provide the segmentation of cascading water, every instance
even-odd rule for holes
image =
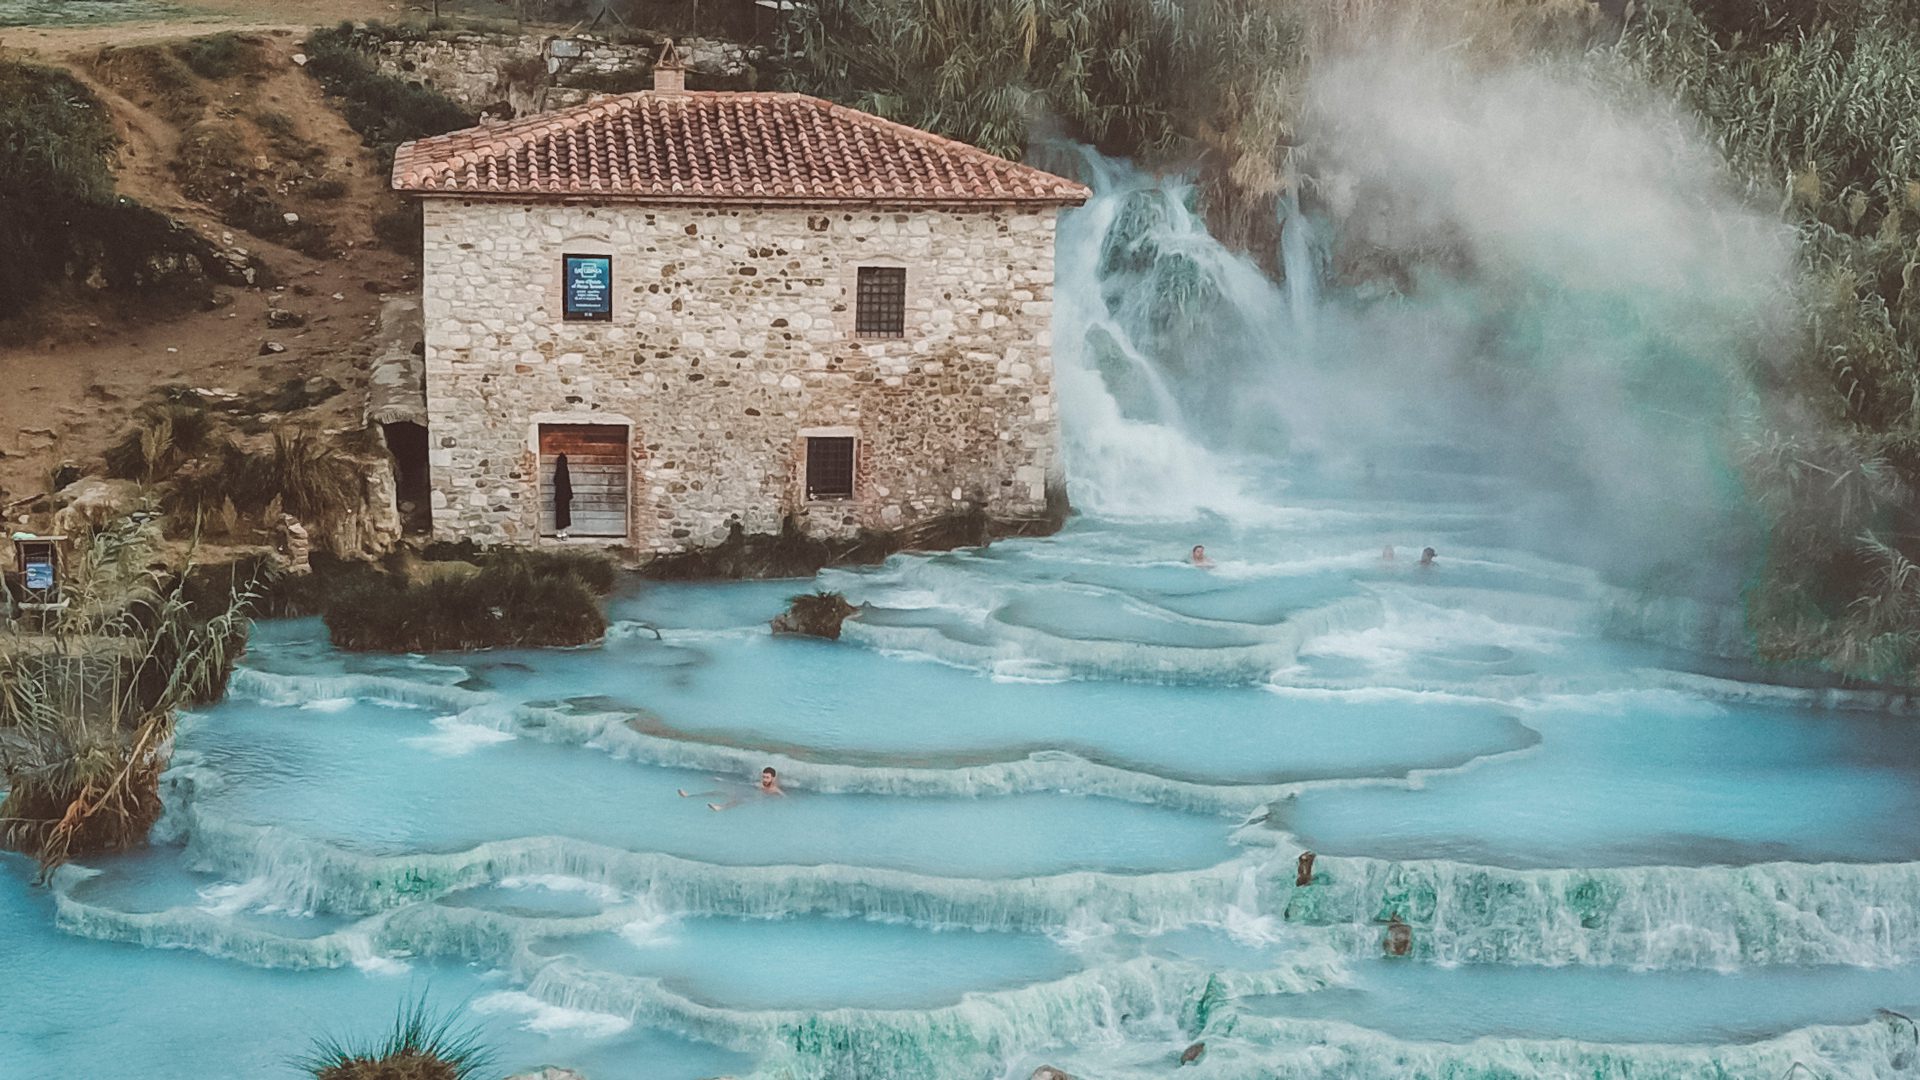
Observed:
[[[1233,517],[1255,512],[1241,429],[1268,426],[1277,412],[1262,416],[1255,400],[1273,380],[1279,361],[1264,350],[1294,337],[1273,285],[1251,262],[1215,242],[1195,213],[1190,183],[1152,177],[1083,149],[1077,155],[1096,192],[1085,207],[1062,218],[1056,262],[1056,376],[1061,397],[1069,491],[1076,507],[1105,516],[1184,521],[1203,511]]]
[[[1311,353],[1316,344],[1317,310],[1320,300],[1320,268],[1316,262],[1316,239],[1313,225],[1303,210],[1297,187],[1290,190],[1280,205],[1281,223],[1281,261],[1288,300],[1288,309],[1296,330],[1296,341],[1301,349]]]
[[[1060,226],[1057,360],[1071,492],[1084,515],[1058,536],[820,575],[864,608],[838,645],[771,638],[764,625],[798,584],[635,585],[612,602],[613,630],[600,649],[380,658],[339,655],[311,620],[262,624],[229,698],[183,724],[156,849],[66,869],[43,891],[10,859],[0,885],[0,1074],[283,1077],[314,1034],[383,1031],[397,1002],[419,991],[476,1024],[512,1067],[559,1061],[597,1077],[1023,1077],[1043,1060],[1095,1077],[1161,1076],[1197,1040],[1206,1077],[1516,1076],[1907,1075],[1913,1033],[1875,1010],[1920,1003],[1920,844],[1885,825],[1920,813],[1920,743],[1885,698],[1751,683],[1699,652],[1725,640],[1711,608],[1646,604],[1592,572],[1502,544],[1513,507],[1503,482],[1431,454],[1342,471],[1326,356],[1352,329],[1320,286],[1325,240],[1295,199],[1283,203],[1282,285],[1207,235],[1187,184],[1086,155],[1098,194]],[[775,764],[790,797],[754,798],[745,779]],[[1381,956],[1388,920],[1412,927],[1408,957]],[[1193,542],[1213,550],[1212,571],[1184,563]],[[1295,880],[1302,848],[1320,853],[1306,885]]]

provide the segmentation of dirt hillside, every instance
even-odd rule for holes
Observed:
[[[214,0],[199,7],[230,10],[231,20],[4,31],[0,40],[73,72],[106,102],[123,143],[116,172],[120,191],[195,228],[226,250],[238,249],[265,265],[260,286],[219,288],[210,309],[162,319],[125,311],[81,294],[55,298],[35,320],[24,343],[0,348],[0,505],[12,528],[65,461],[94,472],[101,450],[123,429],[133,408],[172,386],[247,394],[268,393],[313,380],[336,382],[345,389],[298,418],[331,427],[356,425],[364,399],[365,339],[385,293],[416,288],[412,259],[382,246],[373,233],[374,217],[396,205],[372,156],[294,59],[306,30],[269,19],[299,11],[315,21],[396,13],[392,5],[351,0],[275,4]],[[179,40],[239,25],[262,28],[243,33],[228,70],[211,79],[180,63]],[[289,312],[270,327],[268,312]]]

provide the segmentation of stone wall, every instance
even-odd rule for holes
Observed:
[[[646,43],[624,44],[583,37],[566,38],[560,51],[575,54],[556,58],[557,70],[549,70],[549,34],[439,33],[422,40],[392,39],[376,44],[372,57],[378,71],[425,83],[474,110],[496,110],[504,103],[515,116],[581,104],[602,91],[597,80],[623,75],[635,75],[634,89],[641,89],[640,77],[649,72],[660,45]],[[749,73],[754,57],[747,47],[735,43],[705,39],[688,39],[677,44],[692,70],[706,76],[738,80]]]
[[[789,515],[815,535],[844,535],[860,528],[889,529],[975,506],[1006,518],[1039,513],[1056,474],[1058,433],[1050,348],[1055,210],[710,209],[616,204],[538,204],[432,198],[425,200],[424,300],[435,536],[492,543],[529,543],[538,536],[537,423],[632,424],[631,544],[644,551],[670,552],[719,542],[735,521],[752,533],[776,531]],[[906,334],[898,340],[861,339],[853,334],[854,282],[860,265],[907,268]],[[856,494],[852,500],[807,502],[803,494],[802,457],[807,433],[857,435]],[[611,254],[613,318],[605,323],[561,320],[561,254]]]

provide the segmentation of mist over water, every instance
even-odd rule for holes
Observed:
[[[1280,280],[1208,233],[1192,181],[1080,154],[1096,197],[1061,220],[1056,338],[1070,493],[1079,507],[1100,516],[1178,518],[1209,510],[1238,520],[1273,502],[1288,476],[1357,481],[1377,467],[1495,476],[1510,510],[1507,542],[1590,564],[1625,582],[1728,595],[1750,565],[1760,534],[1733,462],[1755,411],[1750,382],[1791,318],[1789,235],[1731,192],[1716,154],[1684,115],[1586,69],[1535,66],[1478,72],[1459,61],[1385,51],[1322,64],[1308,86],[1301,191],[1281,193]]]

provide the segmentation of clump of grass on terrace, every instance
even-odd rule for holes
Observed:
[[[257,451],[238,445],[223,431],[217,437],[217,444],[170,461],[171,466],[146,475],[115,472],[144,479],[177,475],[166,499],[167,510],[180,521],[217,517],[228,506],[270,527],[281,510],[323,533],[342,523],[363,504],[359,469],[336,443],[311,428],[277,431],[269,445]],[[135,464],[140,458],[126,445],[151,427],[138,421],[135,428],[114,451]],[[190,456],[208,459],[203,467],[179,471]],[[157,444],[160,436],[141,436]],[[109,465],[114,468],[115,453],[109,453]]]
[[[428,564],[439,571],[421,580],[401,581],[385,576],[363,578],[344,585],[325,605],[323,616],[335,646],[352,651],[414,652],[457,651],[510,646],[570,646],[597,642],[606,631],[606,618],[599,605],[600,596],[612,589],[616,572],[610,559],[587,552],[502,551],[484,554],[471,569],[458,564]]]
[[[774,633],[811,636],[834,640],[840,639],[843,621],[858,611],[841,593],[821,591],[815,593],[795,595],[789,599],[789,609],[771,621]]]
[[[429,1008],[424,996],[403,1005],[396,1016],[392,1030],[381,1042],[361,1044],[325,1035],[317,1040],[312,1051],[296,1065],[318,1080],[469,1080],[486,1075],[494,1063],[495,1053],[483,1044],[478,1030],[457,1024],[453,1014],[439,1015]]]
[[[170,475],[192,458],[216,450],[220,444],[215,419],[202,406],[177,402],[163,402],[144,406],[134,413],[132,426],[104,454],[109,476],[150,483]]]

